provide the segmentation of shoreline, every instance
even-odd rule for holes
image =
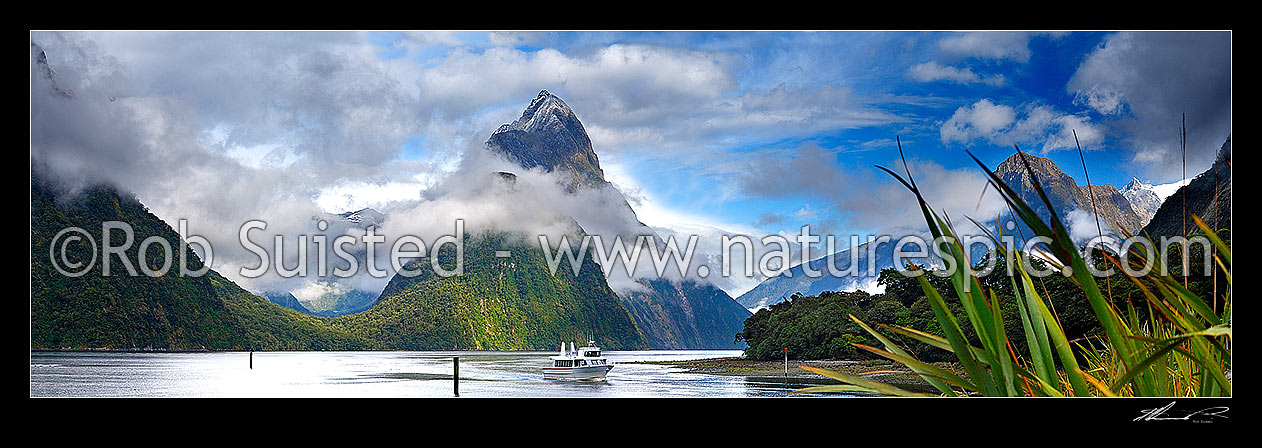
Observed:
[[[938,391],[905,366],[885,360],[795,360],[789,359],[787,377],[792,379],[831,384],[837,381],[798,367],[806,366],[846,372],[915,392],[937,393]],[[669,366],[681,369],[685,372],[714,375],[766,378],[782,378],[786,376],[783,360],[769,361],[753,360],[737,357],[675,361],[636,361],[631,364],[649,364]],[[959,366],[949,363],[932,363],[950,371],[959,371]]]

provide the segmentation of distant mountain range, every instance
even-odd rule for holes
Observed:
[[[327,292],[312,300],[303,302],[289,292],[263,292],[258,294],[271,302],[284,307],[312,315],[324,317],[337,317],[364,311],[372,307],[377,301],[379,294],[372,292],[352,289],[348,289],[343,292]]]
[[[1133,179],[1121,192],[1112,185],[1079,185],[1050,159],[1025,154],[1032,171],[1063,221],[1071,210],[1094,212],[1099,216],[1102,228],[1120,228],[1131,234],[1145,231],[1158,235],[1178,235],[1182,222],[1178,201],[1183,189],[1161,201],[1153,186]],[[826,257],[819,257],[804,264],[812,269],[823,272],[823,276],[812,278],[805,275],[802,263],[777,276],[767,279],[736,299],[744,306],[755,309],[779,302],[795,293],[816,295],[824,291],[848,291],[872,286],[875,278],[867,275],[849,276],[832,276],[826,270]],[[1188,211],[1203,216],[1217,216],[1220,229],[1230,225],[1230,169],[1226,162],[1230,156],[1230,142],[1229,138],[1220,152],[1219,160],[1211,170],[1200,175],[1186,188],[1189,192]],[[1052,215],[1034,189],[1030,173],[1016,154],[997,166],[994,172],[1046,221]],[[860,268],[875,264],[877,274],[882,268],[893,267],[891,245],[879,245],[876,252],[876,260],[868,259],[866,246],[860,246]],[[850,254],[848,249],[832,255],[839,270],[848,267]],[[1214,172],[1218,173],[1217,201],[1215,201]]]
[[[876,277],[882,269],[893,267],[893,240],[885,244],[877,244],[873,253],[869,254],[869,244],[863,244],[854,249],[847,249],[836,253],[831,258],[837,272],[844,272],[850,267],[853,250],[858,274],[853,276],[848,275],[840,276],[832,275],[827,267],[830,257],[821,257],[792,267],[785,272],[762,282],[736,299],[742,305],[750,309],[757,309],[777,303],[797,293],[805,295],[816,295],[825,291],[851,291],[863,289],[870,289],[875,286]],[[821,274],[816,277],[808,276],[805,271],[808,266],[813,271]],[[870,265],[876,275],[870,276],[866,274]]]
[[[314,314],[309,310],[292,294],[288,292],[265,292],[258,295],[273,303],[289,309],[308,314]]]
[[[322,317],[334,317],[361,312],[371,307],[379,297],[379,292],[361,290],[340,284],[337,277],[329,277],[324,293],[317,297],[305,301],[300,300],[289,291],[262,291],[257,293],[272,302],[287,308]],[[359,210],[337,214],[328,213],[318,217],[332,223],[340,222],[348,226],[361,229],[373,228],[382,229],[386,221],[386,215],[371,208],[364,208]],[[366,255],[362,247],[356,246],[349,253],[357,258],[360,265],[364,264]]]

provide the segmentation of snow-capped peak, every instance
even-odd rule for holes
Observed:
[[[1151,220],[1160,206],[1164,198],[1157,193],[1154,186],[1141,181],[1137,178],[1134,178],[1119,192],[1125,197],[1144,224]]]
[[[545,89],[541,91],[525,110],[520,118],[509,124],[502,125],[495,133],[500,133],[515,130],[533,132],[544,128],[553,123],[559,123],[563,125],[562,121],[569,117],[573,117],[573,112],[565,102]]]
[[[1161,184],[1155,184],[1145,183],[1137,178],[1133,178],[1125,187],[1119,191],[1124,194],[1136,191],[1149,191],[1153,193],[1162,201],[1175,193],[1181,187],[1188,184],[1191,179],[1187,179]]]
[[[1137,178],[1133,178],[1122,190],[1123,193],[1133,190],[1152,190],[1154,186],[1152,184],[1148,184],[1141,181]]]

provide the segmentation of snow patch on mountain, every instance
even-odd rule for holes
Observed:
[[[1190,183],[1191,179],[1182,179],[1184,180],[1169,183],[1156,185],[1152,186],[1152,190],[1160,199],[1163,202],[1169,197],[1176,193],[1178,189]]]
[[[1131,205],[1132,208],[1140,218],[1143,224],[1147,224],[1152,218],[1161,205],[1163,198],[1157,194],[1153,185],[1145,183],[1134,177],[1121,191],[1122,194]]]
[[[545,129],[554,124],[565,125],[560,118],[573,115],[572,111],[564,101],[546,90],[542,90],[524,111],[522,116],[510,124],[504,124],[495,133],[500,133],[510,130],[517,130],[527,132],[535,132]]]

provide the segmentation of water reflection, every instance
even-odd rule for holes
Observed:
[[[818,383],[780,378],[725,376],[688,373],[671,366],[630,363],[636,361],[667,361],[740,356],[740,351],[650,351],[606,352],[607,356],[616,366],[604,381],[560,381],[543,379],[540,369],[554,352],[254,352],[252,370],[247,352],[193,353],[117,353],[39,352],[31,354],[31,395],[39,397],[73,396],[116,397],[453,397],[452,356],[460,357],[460,396],[465,397],[715,397],[786,396],[791,391]]]

